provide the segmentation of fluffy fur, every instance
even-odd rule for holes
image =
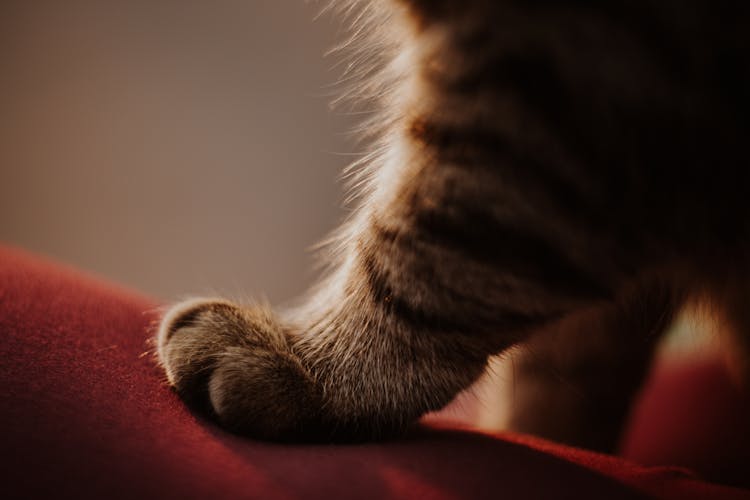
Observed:
[[[170,381],[187,402],[215,416],[227,428],[253,436],[279,440],[376,438],[399,432],[425,412],[441,408],[482,373],[489,356],[525,341],[536,355],[519,362],[519,396],[512,419],[513,428],[603,450],[612,446],[621,420],[649,362],[655,341],[687,297],[710,294],[744,340],[749,336],[750,236],[747,135],[750,99],[748,9],[742,2],[523,2],[484,0],[352,1],[336,7],[352,20],[353,65],[347,77],[363,82],[349,96],[383,110],[364,126],[374,152],[352,175],[360,208],[331,242],[331,271],[301,307],[275,316],[266,306],[243,306],[220,300],[200,300],[176,305],[163,319],[158,335],[159,356]],[[545,375],[539,364],[553,366],[566,382]]]

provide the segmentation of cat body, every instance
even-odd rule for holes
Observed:
[[[710,296],[745,344],[750,336],[750,179],[747,142],[750,114],[749,9],[740,2],[555,2],[374,0],[349,2],[341,7],[362,22],[353,34],[362,51],[354,59],[378,62],[361,70],[364,82],[357,92],[384,110],[366,127],[374,136],[376,153],[357,175],[361,205],[331,244],[331,272],[299,308],[276,315],[267,306],[242,306],[223,300],[195,300],[175,305],[164,317],[158,335],[158,353],[169,380],[188,403],[211,414],[230,429],[256,437],[285,440],[377,438],[400,431],[426,412],[440,408],[481,375],[489,357],[521,342],[532,347],[517,369],[519,396],[510,424],[516,429],[601,449],[613,447],[617,429],[650,361],[655,342],[685,299]],[[568,377],[567,391],[543,364]]]

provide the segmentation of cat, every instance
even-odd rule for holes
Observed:
[[[717,304],[745,348],[750,337],[750,187],[748,136],[750,129],[750,4],[723,0],[653,1],[351,0],[337,5],[343,15],[353,17],[354,76],[364,81],[352,95],[383,110],[363,127],[373,138],[373,154],[357,173],[359,207],[330,244],[331,272],[298,308],[278,314],[263,304],[245,306],[217,298],[179,302],[164,315],[157,335],[158,355],[170,384],[190,406],[209,415],[229,430],[256,438],[282,441],[379,439],[399,434],[427,412],[442,408],[483,373],[489,357],[521,343],[530,347],[516,365],[516,399],[512,407],[511,428],[590,448],[611,450],[630,401],[642,381],[656,342],[685,300],[704,295]]]

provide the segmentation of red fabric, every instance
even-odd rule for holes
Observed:
[[[13,249],[0,249],[0,428],[2,457],[0,498],[136,498],[325,498],[332,497],[385,498],[638,498],[644,494],[661,498],[750,498],[749,491],[704,482],[684,470],[660,467],[649,469],[621,459],[560,446],[523,436],[505,435],[493,436],[454,429],[424,428],[401,440],[386,443],[339,446],[297,446],[262,443],[233,436],[191,414],[167,386],[150,353],[148,327],[155,319],[155,303],[141,296]]]
[[[701,358],[695,355],[684,359],[667,360],[657,366],[634,409],[623,439],[621,455],[644,464],[677,464],[700,472],[703,476],[719,482],[750,488],[750,402],[730,376],[725,363],[714,354]]]

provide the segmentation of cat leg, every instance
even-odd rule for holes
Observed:
[[[159,357],[170,383],[189,405],[213,418],[232,431],[260,438],[276,440],[343,440],[379,438],[401,431],[424,413],[442,407],[480,375],[486,363],[488,347],[484,341],[458,335],[419,335],[392,315],[375,313],[371,304],[352,304],[344,301],[331,309],[306,317],[303,326],[287,319],[283,323],[264,307],[243,307],[220,299],[177,304],[164,318],[157,339]]]
[[[212,413],[224,426],[241,433],[269,439],[335,439],[374,438],[398,432],[425,413],[441,408],[482,374],[489,356],[525,339],[531,332],[581,307],[608,299],[619,286],[619,273],[606,267],[612,259],[591,258],[589,252],[606,253],[596,238],[561,207],[552,212],[517,204],[494,169],[477,169],[450,161],[434,163],[435,155],[420,151],[396,158],[379,173],[371,199],[344,232],[334,272],[300,308],[277,316],[261,306],[245,307],[223,301],[200,301],[177,305],[163,319],[158,336],[159,358],[173,386],[183,398]],[[425,150],[443,144],[442,135],[422,131]]]
[[[513,358],[513,385],[509,425],[510,429],[585,448],[611,452],[615,450],[623,423],[628,413],[631,401],[649,368],[656,343],[671,323],[678,304],[674,293],[663,287],[640,288],[621,301],[574,315],[559,324],[538,333]]]

